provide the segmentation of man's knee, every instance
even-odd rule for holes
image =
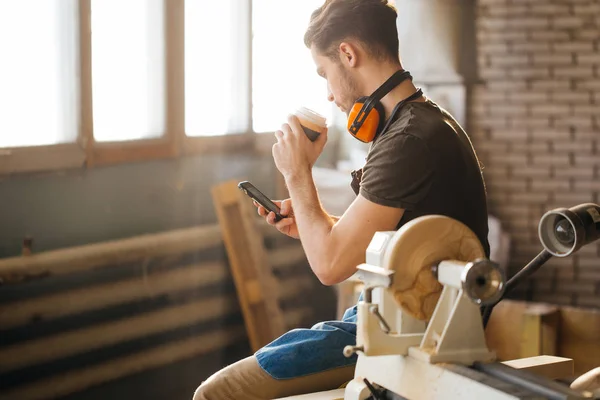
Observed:
[[[231,386],[225,378],[222,373],[217,373],[204,381],[203,381],[194,393],[193,400],[226,400],[234,398]]]
[[[210,382],[203,382],[196,390],[193,396],[193,400],[205,400],[216,399],[216,398],[213,393],[211,396],[211,390],[214,390]]]
[[[237,400],[243,397],[245,399],[255,399],[262,398],[262,392],[266,373],[264,373],[253,356],[251,356],[216,372],[201,384],[194,393],[193,400]]]

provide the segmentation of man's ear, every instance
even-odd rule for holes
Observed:
[[[358,59],[359,55],[356,46],[351,43],[347,42],[341,42],[338,48],[339,52],[339,56],[342,63],[349,67],[353,68],[358,65]]]

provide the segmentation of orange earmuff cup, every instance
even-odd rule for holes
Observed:
[[[350,129],[353,123],[356,119],[363,105],[360,101],[353,105],[348,118],[347,129],[352,135],[362,142],[368,143],[374,140],[377,133],[380,121],[380,116],[376,108],[371,109],[359,130],[354,134]]]

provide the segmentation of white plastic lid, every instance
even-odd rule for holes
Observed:
[[[300,107],[295,112],[296,116],[301,117],[317,125],[322,127],[326,127],[326,118],[315,112],[305,107]]]

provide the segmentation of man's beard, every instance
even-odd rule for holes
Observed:
[[[342,97],[343,101],[341,104],[343,110],[346,114],[348,116],[355,102],[362,96],[359,92],[358,87],[354,78],[351,74],[342,67],[342,79],[341,79],[343,90],[344,96]]]

